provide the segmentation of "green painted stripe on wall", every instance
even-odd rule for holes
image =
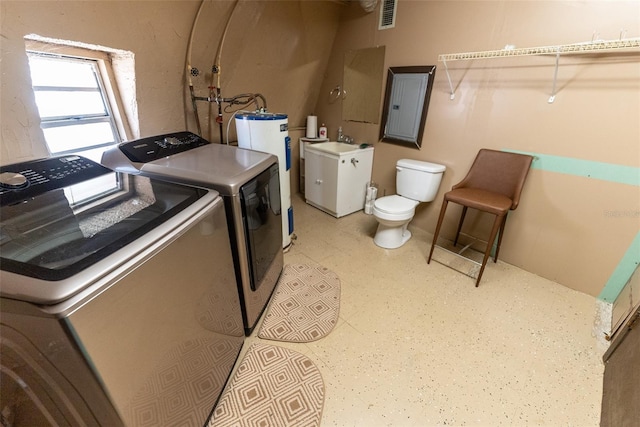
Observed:
[[[534,160],[532,164],[532,168],[578,176],[631,185],[640,186],[640,168],[636,167],[593,161],[557,156],[513,150],[502,149],[506,151],[534,156]]]
[[[530,155],[535,157],[531,168],[613,182],[630,185],[640,186],[640,168],[614,164],[557,156],[513,150],[503,149],[503,151]],[[639,232],[603,288],[598,299],[611,303],[615,301],[630,279],[640,262],[640,232]]]
[[[630,279],[636,269],[640,263],[640,231],[634,239],[630,246],[614,271],[598,297],[598,299],[608,302],[613,303]]]

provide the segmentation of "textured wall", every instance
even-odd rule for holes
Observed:
[[[395,29],[377,31],[378,12],[367,15],[352,5],[342,19],[316,111],[328,123],[330,136],[339,125],[359,142],[377,142],[379,126],[341,121],[341,104],[327,102],[329,92],[342,78],[341,59],[347,49],[386,45],[386,66],[438,65],[421,151],[384,143],[376,143],[373,178],[380,184],[380,194],[395,192],[395,161],[400,158],[414,158],[445,164],[447,168],[437,200],[419,207],[412,225],[433,232],[444,192],[464,176],[479,148],[509,149],[536,153],[559,161],[559,169],[547,170],[544,161],[531,171],[520,206],[509,218],[501,252],[503,260],[591,295],[598,295],[630,247],[640,228],[640,194],[638,172],[640,163],[640,54],[598,54],[561,58],[555,103],[549,104],[554,72],[554,57],[533,57],[455,62],[448,64],[456,95],[453,101],[449,99],[449,85],[438,54],[501,49],[508,44],[523,48],[590,41],[595,31],[601,39],[618,39],[623,28],[627,37],[640,37],[640,2],[570,1],[417,1],[399,0]],[[482,237],[488,235],[487,220],[471,216],[467,220],[465,232]],[[443,237],[453,236],[459,210],[449,208]],[[603,162],[608,171],[604,177],[589,177],[589,171],[599,166]],[[621,183],[618,178],[625,170],[635,177],[631,183]]]
[[[24,42],[24,36],[29,34],[102,46],[133,52],[135,60],[135,83],[137,116],[129,119],[139,121],[139,137],[188,128],[195,132],[195,122],[185,87],[185,64],[191,31],[200,1],[66,1],[62,2],[4,1],[0,4],[2,38],[0,67],[2,80],[1,104],[0,163],[5,164],[47,155],[31,88]],[[304,123],[304,117],[312,113],[338,24],[338,14],[345,7],[333,2],[263,1],[240,1],[232,16],[234,1],[215,0],[204,2],[193,36],[191,64],[203,72],[193,80],[197,96],[209,96],[208,87],[212,82],[211,70],[227,20],[231,17],[221,56],[220,86],[224,97],[250,92],[261,92],[267,99],[270,111],[289,114],[292,128]],[[198,103],[204,136],[220,141],[217,124],[209,131],[209,104]],[[225,140],[227,122],[231,114],[224,114]],[[232,140],[236,132],[232,123]],[[217,106],[212,111],[217,116]]]

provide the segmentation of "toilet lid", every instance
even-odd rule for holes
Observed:
[[[396,195],[391,195],[380,198],[375,201],[374,206],[379,210],[383,212],[390,213],[398,213],[410,211],[414,209],[418,205],[417,201],[400,196]]]

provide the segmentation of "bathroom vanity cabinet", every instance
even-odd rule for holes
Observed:
[[[329,139],[325,138],[299,138],[299,152],[300,156],[299,173],[299,185],[300,191],[303,195],[305,192],[305,149],[308,145],[326,142],[329,142]]]
[[[307,203],[328,213],[338,218],[363,209],[364,205],[367,186],[371,179],[374,149],[370,147],[361,149],[358,145],[351,145],[334,142],[327,142],[308,146],[305,150],[305,197]]]

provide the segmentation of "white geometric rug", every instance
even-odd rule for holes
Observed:
[[[260,338],[271,340],[291,342],[308,342],[317,340],[327,335],[336,325],[339,313],[340,299],[340,280],[334,272],[322,266],[311,267],[305,264],[286,265],[280,278],[258,334]]]
[[[316,427],[320,425],[324,400],[324,384],[320,373],[315,364],[304,355],[291,350],[266,344],[253,344],[249,349],[216,407],[207,427]]]

